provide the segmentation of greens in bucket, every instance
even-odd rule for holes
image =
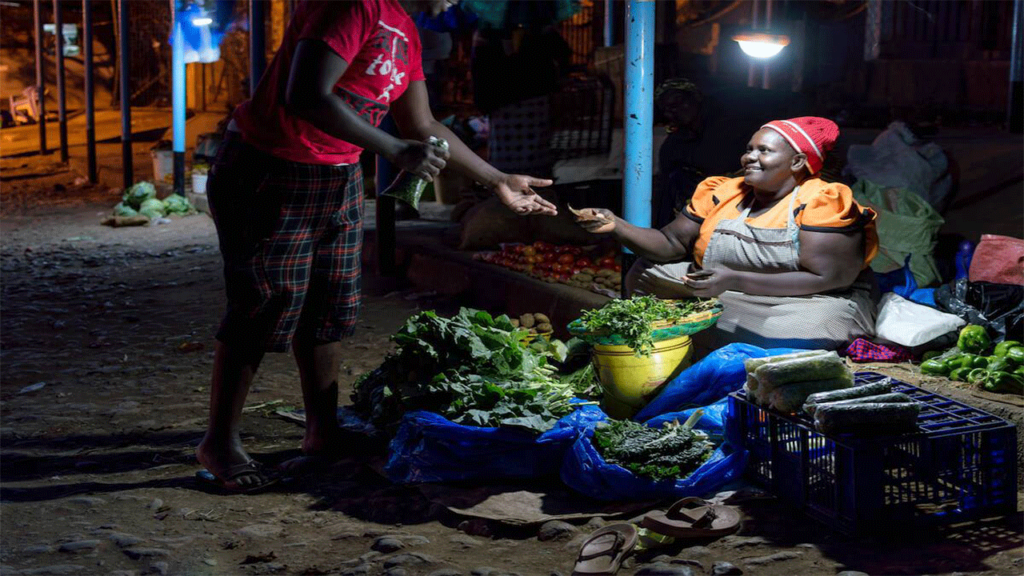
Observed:
[[[614,299],[600,309],[585,311],[579,320],[587,332],[614,334],[622,338],[625,345],[633,349],[637,356],[649,355],[653,347],[653,332],[655,323],[661,321],[672,323],[689,316],[710,310],[718,303],[716,299],[662,300],[653,296],[641,296],[628,299]]]
[[[607,463],[618,465],[636,474],[657,481],[687,477],[710,457],[714,449],[706,433],[692,429],[703,414],[703,410],[696,410],[682,425],[677,422],[667,423],[661,428],[650,427],[628,420],[612,420],[607,424],[594,429],[594,444]]]

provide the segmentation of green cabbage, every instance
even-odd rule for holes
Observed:
[[[138,215],[137,211],[129,206],[125,205],[123,201],[114,206],[113,215],[116,216],[129,217]]]
[[[155,199],[156,195],[156,190],[153,184],[149,182],[144,181],[135,184],[129,188],[124,194],[122,199],[124,204],[134,209],[139,210],[144,202],[148,200]]]
[[[172,194],[163,200],[164,208],[167,214],[187,215],[196,212],[187,198],[176,194]]]
[[[153,219],[159,218],[165,216],[165,212],[164,203],[160,200],[153,198],[143,201],[139,209],[139,213]]]

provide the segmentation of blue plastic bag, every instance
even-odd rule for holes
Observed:
[[[689,408],[709,405],[740,389],[744,384],[746,375],[743,362],[748,359],[784,354],[799,351],[791,348],[766,349],[743,343],[731,343],[711,353],[697,363],[685,370],[665,386],[659,394],[634,417],[635,421],[645,422],[656,416]]]
[[[671,412],[659,415],[643,423],[651,427],[660,427],[666,423],[676,421],[683,423],[698,409],[703,410],[703,414],[695,427],[704,431],[713,437],[725,436],[726,414],[728,406],[728,398],[725,397],[713,404],[701,408],[693,408],[677,412]]]
[[[389,479],[397,483],[411,483],[498,479],[531,478],[557,474],[559,464],[581,431],[592,428],[606,417],[596,406],[587,405],[560,419],[553,428],[539,436],[522,430],[504,428],[468,426],[455,423],[435,413],[418,411],[404,415],[396,435],[390,443],[385,471]]]
[[[611,501],[626,501],[676,499],[689,496],[699,496],[716,490],[741,476],[746,463],[747,453],[727,443],[722,444],[716,449],[708,460],[684,479],[656,481],[635,474],[623,467],[606,462],[593,444],[594,425],[583,430],[564,459],[561,472],[561,480],[573,490],[592,498]],[[710,435],[721,435],[724,422],[723,415],[725,403],[723,399],[722,408],[717,405],[707,407],[708,421],[703,418],[694,426]]]

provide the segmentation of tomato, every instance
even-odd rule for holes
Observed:
[[[532,256],[536,255],[537,251],[535,250],[537,249],[532,246],[524,246],[522,249],[522,253],[527,256]]]
[[[558,263],[565,265],[572,265],[575,261],[575,257],[571,254],[567,253],[564,253],[558,257]]]
[[[585,257],[581,257],[576,260],[576,265],[580,268],[587,268],[593,266],[593,262],[589,258]]]
[[[578,256],[582,253],[582,249],[580,247],[576,246],[568,246],[566,250],[566,252],[572,254],[576,256]]]
[[[524,245],[518,244],[511,247],[513,252],[517,253],[523,253],[525,248],[526,248]]]
[[[603,257],[596,262],[597,266],[601,268],[612,268],[615,264],[614,259],[611,257],[605,256],[607,257]]]
[[[536,251],[541,252],[546,252],[551,251],[552,245],[546,242],[540,241],[536,241],[531,245]]]
[[[551,266],[551,271],[557,274],[562,274],[568,270],[566,266],[560,263],[556,263]]]
[[[616,264],[613,266],[613,270],[616,272],[617,272],[621,273],[622,269],[622,267],[620,264]]]

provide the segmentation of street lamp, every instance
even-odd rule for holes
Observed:
[[[756,32],[739,34],[732,37],[733,41],[737,41],[742,51],[749,56],[760,59],[766,59],[771,58],[779,54],[790,41],[788,36]]]

